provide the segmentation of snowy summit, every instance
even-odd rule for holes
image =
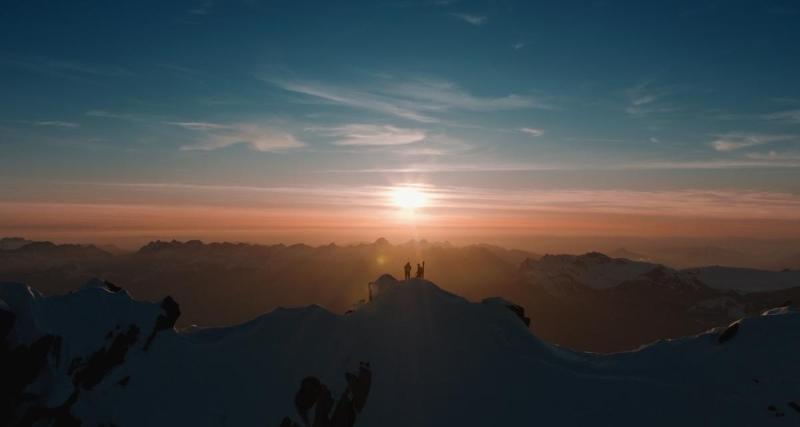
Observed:
[[[3,378],[1,425],[104,425],[127,426],[268,426],[317,425],[396,426],[583,425],[660,426],[690,425],[751,426],[783,421],[792,426],[800,421],[800,363],[800,313],[787,309],[776,310],[692,337],[655,343],[633,352],[604,355],[576,352],[543,342],[527,327],[524,309],[498,297],[472,303],[423,279],[400,281],[386,274],[370,285],[374,298],[348,314],[336,314],[317,306],[277,310],[240,325],[223,328],[172,329],[181,309],[170,297],[158,304],[134,300],[124,289],[98,281],[67,295],[44,296],[22,284],[0,283],[0,353]]]

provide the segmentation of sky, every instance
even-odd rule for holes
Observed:
[[[800,5],[795,1],[550,2],[428,0],[343,2],[269,1],[71,2],[9,0],[0,5],[0,234],[82,241],[166,238],[260,241],[354,241],[379,237],[487,240],[501,236],[550,235],[798,238],[800,231]],[[424,200],[414,209],[397,204],[397,191],[410,188]]]

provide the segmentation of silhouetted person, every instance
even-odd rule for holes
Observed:
[[[425,273],[425,261],[423,261],[422,264],[421,268],[418,274],[419,276],[419,278],[424,279]]]
[[[405,280],[409,280],[410,278],[411,270],[412,268],[410,262],[407,262],[404,267],[404,278]]]

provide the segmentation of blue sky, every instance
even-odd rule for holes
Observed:
[[[252,194],[231,198],[232,191],[328,188],[335,199],[343,191],[420,184],[443,200],[471,200],[448,208],[510,208],[520,199],[538,203],[552,191],[597,192],[599,199],[588,208],[606,214],[604,198],[631,200],[620,212],[629,212],[642,197],[661,201],[644,214],[670,214],[671,205],[696,202],[696,197],[722,210],[739,205],[741,213],[763,207],[763,218],[800,219],[800,6],[795,2],[694,1],[656,2],[603,2],[461,1],[273,2],[253,1],[137,2],[133,3],[12,1],[1,6],[0,21],[0,203],[31,203],[250,206]],[[186,186],[201,186],[204,196],[186,197]],[[560,209],[585,211],[587,207],[565,207],[562,199],[549,202]],[[353,204],[344,195],[339,209]],[[500,195],[488,202],[485,191]],[[302,203],[286,197],[287,206]]]

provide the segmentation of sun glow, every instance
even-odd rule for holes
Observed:
[[[413,187],[398,187],[391,190],[390,198],[391,197],[392,204],[406,211],[414,211],[423,207],[427,204],[429,198],[424,192],[417,188]]]

